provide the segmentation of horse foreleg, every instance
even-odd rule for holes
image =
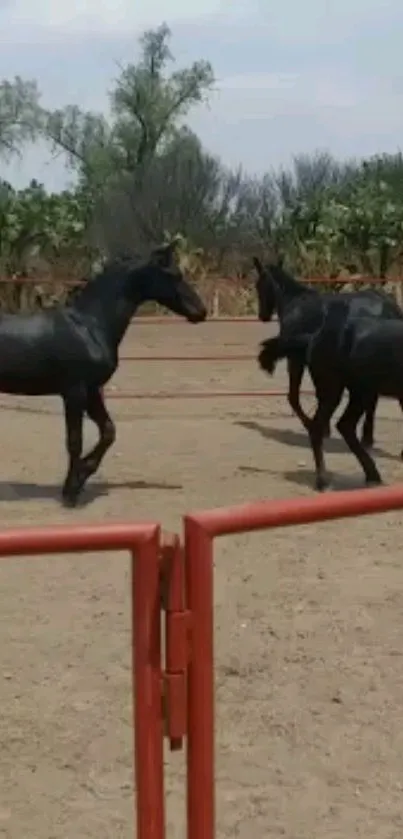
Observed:
[[[81,492],[88,478],[97,471],[106,453],[116,440],[116,431],[115,426],[105,406],[103,394],[99,389],[89,389],[88,392],[86,406],[86,412],[88,416],[96,425],[99,431],[100,437],[98,442],[88,454],[80,460],[77,479],[78,492]]]
[[[288,364],[289,382],[288,401],[291,408],[300,420],[304,427],[309,431],[311,423],[311,420],[303,410],[300,403],[300,389],[304,371],[304,365],[294,359],[289,359]]]
[[[403,397],[402,397],[398,399],[402,412],[403,410]],[[400,453],[400,457],[403,461],[403,448]]]
[[[374,444],[374,426],[376,409],[377,407],[378,398],[376,395],[370,402],[366,411],[363,426],[361,440],[363,446],[367,449],[373,448]]]
[[[79,471],[83,442],[83,421],[85,402],[85,390],[79,389],[63,395],[64,410],[66,429],[66,446],[69,462],[67,474],[62,491],[62,495],[64,503],[69,506],[75,506],[80,489],[79,484]]]

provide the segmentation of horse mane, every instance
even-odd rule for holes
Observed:
[[[123,255],[122,256],[114,257],[106,261],[102,268],[92,276],[84,280],[84,285],[74,290],[69,302],[71,306],[79,308],[94,299],[94,295],[98,296],[102,295],[103,291],[109,289],[111,283],[116,283],[125,279],[130,271],[140,267],[139,261],[135,256]]]
[[[305,294],[317,294],[316,290],[308,286],[299,280],[298,280],[288,272],[281,266],[276,264],[269,265],[268,268],[270,273],[277,284],[284,292],[292,294],[293,296]]]

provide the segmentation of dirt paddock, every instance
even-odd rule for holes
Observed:
[[[217,836],[245,839],[351,839],[357,837],[392,839],[403,836],[403,611],[402,514],[393,514],[224,539],[216,545]],[[132,836],[132,745],[129,631],[128,560],[122,555],[89,555],[85,557],[8,560],[0,562],[0,835],[12,839],[106,839]],[[306,438],[283,398],[150,401],[109,401],[117,422],[118,440],[76,511],[65,511],[59,505],[59,489],[65,468],[64,435],[59,404],[51,400],[17,400],[1,397],[0,523],[9,526],[71,522],[158,519],[170,530],[177,530],[182,511],[197,507],[224,505],[248,500],[312,494],[312,466]],[[126,390],[233,390],[271,387],[253,362],[194,364],[170,363],[122,364],[112,386]],[[122,351],[142,354],[254,353],[267,328],[254,324],[208,324],[198,327],[171,325],[133,327]],[[387,482],[400,481],[403,471],[398,455],[403,441],[403,425],[395,404],[381,403],[377,423],[378,463]],[[168,839],[184,838],[184,772],[182,755],[167,753]],[[327,460],[337,487],[362,486],[361,472],[336,435],[328,444]],[[283,369],[276,375],[273,386],[286,383]]]

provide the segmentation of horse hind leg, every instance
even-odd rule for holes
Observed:
[[[398,399],[402,411],[403,413],[403,396]],[[400,457],[403,461],[403,448],[400,453]]]
[[[362,431],[361,441],[364,448],[371,449],[374,447],[374,431],[375,415],[378,401],[378,397],[376,395],[370,402],[366,411]],[[403,399],[401,404],[403,406]]]
[[[357,434],[357,426],[360,419],[369,406],[373,404],[361,394],[350,392],[349,401],[345,410],[337,424],[337,428],[346,443],[359,462],[364,472],[367,485],[378,485],[382,483],[381,477],[374,460],[359,440]]]
[[[322,491],[328,486],[323,450],[323,443],[330,424],[331,417],[338,406],[343,392],[343,388],[337,386],[332,393],[327,393],[326,396],[317,391],[318,405],[314,416],[310,423],[309,434],[311,446],[315,464],[315,486],[318,491]]]

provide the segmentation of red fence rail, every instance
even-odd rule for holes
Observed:
[[[192,644],[192,657],[188,670],[188,784],[187,799],[189,839],[215,839],[214,729],[214,655],[213,632],[213,550],[214,537],[271,528],[305,524],[341,518],[381,513],[403,508],[403,485],[386,488],[330,493],[312,498],[300,498],[243,505],[188,514],[184,519],[184,535],[187,588],[187,606],[191,615],[193,631]]]
[[[115,390],[113,386],[106,391],[108,398],[118,399],[163,400],[186,399],[236,398],[282,397],[286,395],[285,390],[211,391],[189,391],[171,392],[163,391],[153,392],[149,391],[129,392]],[[220,355],[171,355],[133,355],[121,356],[120,361],[131,362],[182,362],[186,363],[193,362],[256,362],[256,356],[252,354],[239,354],[232,353]],[[183,319],[179,319],[167,317],[162,319],[144,318],[139,322],[166,322],[175,321],[183,323]],[[314,390],[301,390],[302,395],[310,396],[314,395]],[[258,322],[258,318],[240,318],[241,321]],[[214,319],[216,320],[235,321],[235,318]]]
[[[251,391],[208,391],[170,392],[166,391],[154,392],[128,392],[120,391],[114,392],[110,390],[105,392],[108,398],[125,399],[156,400],[155,399],[171,400],[178,399],[209,399],[213,398],[272,397],[282,397],[286,396],[286,392],[282,390],[259,391],[255,390]],[[301,390],[300,394],[310,396],[314,395],[314,391],[310,390]]]
[[[322,277],[302,278],[303,283],[314,284],[346,285],[350,284],[369,285],[383,285],[387,282],[392,284],[402,282],[402,278],[381,278],[370,276],[353,275],[342,277]],[[70,280],[62,278],[42,277],[44,278],[15,276],[11,277],[0,276],[0,284],[6,284],[19,286],[28,285],[34,286],[38,285],[42,286],[51,285],[62,285],[66,287],[77,288],[86,284],[81,280]],[[215,278],[211,277],[211,282],[219,288],[220,282],[227,281],[237,282],[242,285],[246,282],[241,279],[230,277]]]

